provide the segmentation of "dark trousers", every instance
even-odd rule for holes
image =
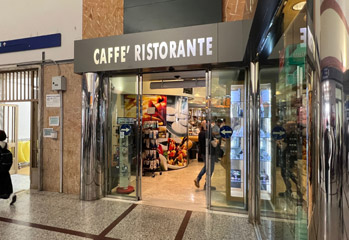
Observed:
[[[297,193],[300,199],[304,198],[303,197],[300,188],[298,184],[298,180],[296,176],[292,171],[293,165],[288,162],[287,163],[289,164],[281,164],[281,175],[283,179],[286,186],[286,190],[287,194],[291,195],[292,191],[292,187],[291,180],[295,183],[297,191]]]
[[[12,184],[11,177],[9,172],[0,172],[0,198],[5,199],[9,198],[12,193],[13,193],[13,189]]]
[[[206,161],[205,164],[203,168],[201,170],[197,177],[197,180],[200,181],[203,176],[206,172]],[[211,176],[212,176],[214,169],[216,160],[216,156],[211,156]]]

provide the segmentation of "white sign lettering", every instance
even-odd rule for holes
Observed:
[[[180,58],[192,57],[201,56],[212,56],[213,54],[212,47],[213,49],[213,37],[207,37],[205,38],[196,38],[176,41],[172,41],[166,42],[166,41],[143,44],[136,44],[134,47],[134,61],[138,62],[145,61],[149,61],[161,59],[163,60],[169,58],[173,59]],[[127,59],[130,48],[130,44],[126,46],[118,46],[103,48],[96,48],[94,51],[94,63],[98,65],[116,63],[120,62],[122,63],[127,62]]]
[[[94,62],[96,65],[103,64],[118,63],[119,61],[122,62],[126,62],[126,56],[130,49],[130,48],[129,44],[128,46],[124,46],[118,47],[120,46],[112,47],[108,47],[107,50],[104,48],[99,49],[95,49],[94,54]],[[137,57],[137,52],[136,55]]]

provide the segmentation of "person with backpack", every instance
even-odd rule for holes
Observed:
[[[7,144],[5,141],[7,137],[5,132],[1,130],[0,131],[0,199],[7,199],[10,201],[10,205],[13,205],[16,201],[16,196],[13,192],[13,188],[10,174],[10,170],[13,162],[12,155],[12,154],[7,148]]]

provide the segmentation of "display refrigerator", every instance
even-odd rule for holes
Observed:
[[[246,142],[246,120],[245,116],[246,108],[245,90],[244,85],[232,85],[231,88],[230,121],[230,125],[233,131],[230,141],[230,165],[229,172],[230,176],[228,185],[227,186],[227,192],[228,200],[242,202],[246,199],[247,189],[246,191],[247,171]],[[273,196],[273,192],[274,182],[272,174],[273,169],[272,152],[271,126],[272,108],[272,103],[271,99],[272,91],[271,84],[262,84],[260,91],[260,180],[261,200],[272,200]]]
[[[230,163],[229,174],[230,176],[228,185],[227,192],[228,200],[234,201],[243,202],[246,197],[246,174],[247,176],[246,167],[245,138],[245,115],[245,102],[244,85],[231,85],[230,102],[230,125],[232,129],[232,135],[230,139]]]
[[[271,84],[261,84],[260,93],[260,180],[261,200],[272,200],[273,179],[272,172],[273,163],[272,158],[272,150],[271,127],[272,106],[271,97]]]

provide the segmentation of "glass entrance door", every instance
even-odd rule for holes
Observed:
[[[308,187],[309,173],[308,169],[310,156],[309,134],[311,130],[309,123],[309,117],[313,111],[308,107],[311,106],[312,85],[307,68],[307,52],[306,43],[303,37],[306,30],[306,14],[303,9],[294,19],[282,36],[270,55],[270,64],[261,66],[259,73],[260,87],[259,110],[259,139],[259,160],[259,178],[260,208],[261,221],[259,227],[263,239],[307,239],[308,211]],[[266,217],[276,217],[273,220]]]
[[[209,171],[212,175],[210,183],[211,186],[209,190],[210,202],[209,206],[213,208],[230,208],[247,209],[247,169],[246,126],[247,122],[246,113],[246,90],[245,71],[242,69],[226,69],[224,70],[213,70],[212,74],[209,78],[210,82],[209,87],[209,136],[208,140],[209,156],[208,156],[210,164]]]
[[[138,200],[140,198],[139,177],[139,160],[140,146],[139,141],[140,137],[139,132],[139,105],[140,101],[139,82],[139,76],[135,75],[120,75],[109,77],[108,85],[109,89],[109,101],[107,119],[108,117],[108,154],[106,166],[106,195]]]

